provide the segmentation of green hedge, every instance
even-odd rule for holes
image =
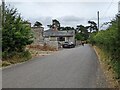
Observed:
[[[113,20],[112,20],[108,28],[106,29],[108,30],[102,30],[97,33],[92,33],[90,36],[90,41],[91,43],[96,45],[100,48],[107,53],[108,53],[109,59],[110,57],[110,62],[113,67],[113,68],[117,74],[117,77],[115,78],[120,79],[120,17],[117,17]]]

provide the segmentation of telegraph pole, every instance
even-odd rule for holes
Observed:
[[[0,31],[2,27],[2,1],[0,4]]]
[[[120,0],[118,3],[118,14],[120,17]]]
[[[98,32],[99,30],[99,11],[97,12],[98,22]]]
[[[4,25],[4,21],[5,21],[4,17],[5,11],[5,2],[6,1],[2,0],[2,27]]]

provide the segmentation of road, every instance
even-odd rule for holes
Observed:
[[[64,49],[54,53],[52,55],[36,58],[25,63],[13,66],[9,68],[3,69],[2,75],[3,85],[2,83],[3,88],[103,88],[108,87],[108,85],[105,79],[105,77],[100,67],[100,65],[98,59],[94,50],[91,46],[87,45],[83,46],[81,46],[74,48],[68,49]]]

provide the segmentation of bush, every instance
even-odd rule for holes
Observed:
[[[3,67],[6,66],[10,66],[8,65],[19,63],[30,60],[32,57],[29,51],[23,51],[25,52],[17,53],[17,52],[12,56],[2,61],[2,65]]]
[[[9,58],[13,57],[13,55],[20,52],[24,52],[25,50],[26,45],[28,45],[32,43],[33,42],[32,38],[33,40],[33,36],[31,32],[31,28],[26,24],[27,22],[28,21],[24,21],[18,13],[16,9],[13,8],[11,9],[7,7],[5,7],[5,12],[3,12],[4,14],[5,20],[2,27],[2,53],[3,59]]]
[[[116,78],[119,79],[120,79],[120,53],[119,55],[120,51],[120,17],[117,17],[113,20],[112,20],[110,24],[111,24],[107,30],[102,30],[95,34],[96,33],[91,34],[90,41],[92,43],[93,43],[103,50],[106,54],[107,52],[107,55],[110,59],[110,63],[117,74]]]

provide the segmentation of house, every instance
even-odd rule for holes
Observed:
[[[49,29],[49,30],[44,31],[43,35],[44,39],[44,42],[48,44],[57,48],[59,48],[62,44],[62,43],[66,41],[75,43],[75,31],[74,30],[62,31],[54,31],[53,29]]]

